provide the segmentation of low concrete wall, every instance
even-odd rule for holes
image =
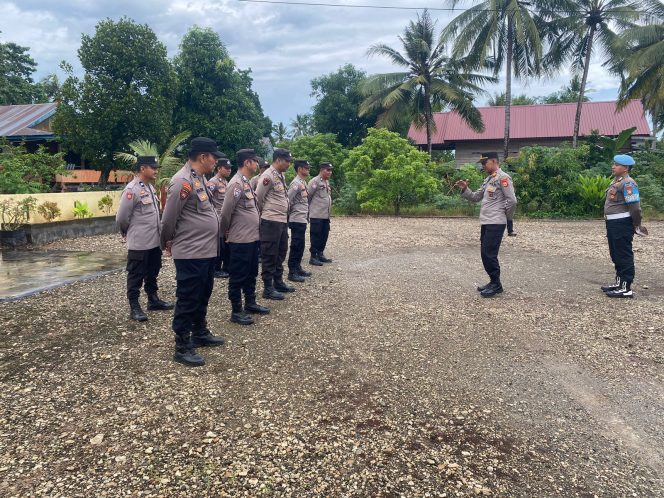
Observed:
[[[34,244],[39,245],[62,239],[114,233],[116,229],[114,216],[106,216],[102,217],[97,217],[80,220],[75,220],[37,224],[30,225],[26,228],[28,241]]]
[[[19,201],[28,197],[33,197],[37,199],[37,207],[45,201],[49,201],[57,204],[61,211],[61,216],[54,221],[56,222],[74,220],[73,210],[75,201],[86,203],[89,209],[95,217],[105,217],[110,215],[115,216],[119,203],[122,191],[94,191],[92,192],[43,193],[41,194],[10,194],[0,195],[0,202],[7,200],[12,200]],[[109,195],[113,200],[113,204],[110,213],[100,210],[98,206],[98,201],[106,195]],[[36,210],[31,213],[29,224],[38,224],[47,223]]]

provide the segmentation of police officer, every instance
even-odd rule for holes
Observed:
[[[480,218],[481,230],[481,257],[485,270],[490,278],[490,283],[477,288],[482,297],[491,297],[504,291],[500,279],[500,267],[498,259],[498,254],[507,222],[512,219],[517,203],[511,177],[500,169],[497,152],[489,152],[482,155],[479,161],[483,169],[488,175],[478,190],[473,193],[468,187],[468,180],[459,180],[455,185],[461,188],[461,196],[473,202],[481,202]]]
[[[333,166],[330,162],[324,162],[319,165],[319,175],[314,178],[307,186],[307,190],[309,201],[310,233],[310,259],[309,264],[316,266],[321,266],[325,263],[332,263],[331,259],[325,257],[324,253],[329,235],[330,229],[331,201],[331,191],[329,180],[332,174]]]
[[[309,205],[308,200],[307,183],[306,178],[309,176],[310,166],[309,162],[305,160],[295,160],[294,165],[296,176],[291,183],[288,189],[289,207],[289,221],[288,225],[291,231],[291,242],[288,259],[288,266],[289,270],[288,279],[297,282],[304,282],[306,277],[311,276],[311,273],[303,270],[301,263],[305,248],[305,237],[308,220]]]
[[[632,247],[633,233],[643,233],[641,218],[640,196],[637,183],[630,177],[631,168],[636,164],[631,156],[622,154],[614,156],[612,167],[613,180],[607,191],[604,209],[608,242],[610,255],[616,271],[615,284],[602,287],[606,295],[613,298],[633,298],[634,294],[631,288],[635,273],[634,257]]]
[[[263,297],[267,299],[278,300],[284,300],[283,292],[294,292],[295,288],[283,282],[283,265],[288,249],[288,223],[289,201],[285,179],[283,174],[288,168],[293,159],[289,150],[279,148],[274,150],[272,166],[265,171],[260,177],[256,191],[256,198],[258,207],[261,214],[260,228],[262,276],[264,286]]]
[[[211,193],[211,199],[219,218],[227,189],[228,179],[230,175],[232,166],[228,158],[225,157],[218,160],[216,166],[216,174],[206,183]],[[222,233],[220,233],[219,246],[219,254],[215,260],[214,273],[214,278],[228,278],[228,250]]]
[[[259,173],[254,176],[250,179],[250,184],[254,192],[256,191],[258,184],[259,179],[264,172],[271,166],[265,159],[261,158],[257,158],[258,164]]]
[[[139,303],[140,289],[143,284],[148,297],[148,310],[170,310],[175,306],[158,298],[157,277],[161,268],[160,227],[159,202],[152,184],[157,176],[158,164],[154,156],[139,156],[135,165],[135,178],[124,188],[116,217],[116,223],[123,237],[126,238],[128,250],[127,263],[127,295],[130,306],[130,319],[140,321],[148,320]]]
[[[270,312],[269,308],[259,305],[256,301],[256,280],[258,273],[260,240],[259,231],[260,218],[254,192],[249,182],[249,178],[257,169],[259,159],[253,149],[242,149],[237,152],[236,156],[238,171],[228,184],[227,193],[221,212],[220,230],[225,235],[229,254],[229,271],[228,296],[232,306],[231,321],[243,325],[251,325],[255,320],[247,313],[266,314]],[[245,303],[244,309],[242,303],[242,293],[244,293]]]
[[[224,344],[224,338],[213,335],[207,327],[206,317],[208,304],[214,283],[214,261],[217,254],[219,239],[219,218],[210,198],[211,194],[206,185],[205,176],[213,171],[218,159],[223,157],[214,140],[202,136],[191,141],[186,164],[171,178],[162,224],[161,245],[173,257],[176,270],[176,292],[177,300],[172,324],[176,345],[174,360],[189,366],[205,365],[204,359],[196,352],[195,347],[220,346]]]

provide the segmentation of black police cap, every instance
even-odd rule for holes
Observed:
[[[480,158],[477,163],[483,163],[489,160],[490,159],[494,159],[498,160],[499,157],[497,152],[492,151],[490,152],[482,153]]]
[[[141,166],[146,166],[159,167],[155,156],[138,156],[134,167],[136,171],[139,171]]]
[[[281,159],[285,160],[289,162],[293,161],[293,158],[290,151],[288,149],[278,148],[274,150],[273,155],[273,161],[275,161]]]
[[[209,153],[213,155],[218,158],[222,158],[226,156],[220,151],[218,149],[217,143],[213,140],[209,138],[205,137],[198,137],[191,140],[189,150],[189,154],[205,153]]]
[[[306,160],[295,160],[294,163],[294,169],[296,170],[299,168],[304,168],[308,169],[311,167],[310,163]]]
[[[327,169],[332,170],[333,168],[333,167],[332,163],[328,162],[323,162],[319,164],[319,169]]]
[[[261,159],[257,155],[254,149],[242,149],[236,152],[237,163],[239,168],[243,167],[245,160],[251,160],[260,163]]]

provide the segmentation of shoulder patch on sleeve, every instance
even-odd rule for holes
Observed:
[[[508,187],[509,185],[509,179],[507,176],[503,176],[501,179],[501,186],[504,187]]]
[[[638,188],[636,184],[632,182],[626,182],[623,187],[623,195],[627,204],[635,203],[640,201],[640,196]]]
[[[129,201],[130,200],[133,198],[133,193],[130,191],[126,191],[126,197]]]
[[[184,200],[188,197],[192,190],[192,188],[191,184],[187,182],[183,182],[180,192],[180,200]]]
[[[267,178],[264,178],[262,183],[263,183],[264,186],[267,186],[270,182],[269,178],[265,177]]]

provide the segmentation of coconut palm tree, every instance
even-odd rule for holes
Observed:
[[[280,143],[286,140],[290,137],[290,133],[288,129],[282,121],[277,124],[272,124],[272,138],[274,143]]]
[[[114,159],[132,166],[136,163],[138,156],[152,156],[157,157],[160,166],[155,185],[160,196],[162,188],[170,179],[170,178],[183,164],[182,160],[174,155],[177,148],[181,143],[188,139],[191,133],[186,130],[174,136],[161,154],[159,154],[157,145],[145,140],[137,140],[127,144],[133,153],[118,152],[114,154]]]
[[[547,29],[550,46],[544,62],[549,68],[570,67],[573,74],[582,74],[581,83],[578,96],[573,135],[573,147],[577,146],[582,108],[592,54],[602,52],[608,61],[618,60],[621,43],[619,36],[620,31],[634,28],[644,13],[656,7],[659,2],[654,0],[562,0],[541,0],[542,15],[547,19]]]
[[[624,54],[622,68],[626,74],[621,86],[618,107],[622,108],[632,99],[641,99],[646,110],[651,116],[653,124],[653,137],[652,148],[656,149],[656,141],[659,130],[664,124],[661,120],[664,116],[664,23],[664,5],[660,4],[659,9],[653,13],[660,23],[636,27],[624,32],[621,38],[624,43]]]
[[[482,0],[452,20],[443,31],[443,38],[450,41],[454,40],[454,50],[452,54],[456,57],[465,56],[474,67],[481,67],[486,57],[491,57],[494,76],[505,70],[505,116],[504,139],[504,157],[507,158],[509,150],[512,76],[518,79],[540,75],[542,68],[542,39],[541,34],[544,24],[541,18],[533,9],[533,2],[528,0]],[[452,0],[454,6],[459,0]]]
[[[314,134],[313,124],[313,120],[311,114],[297,114],[295,119],[291,121],[290,125],[293,131],[292,136],[293,138],[312,135]]]
[[[378,125],[393,129],[407,120],[419,128],[425,127],[427,137],[427,149],[430,155],[432,151],[432,136],[436,129],[432,112],[448,108],[457,112],[472,129],[483,132],[484,126],[480,113],[473,103],[474,96],[483,93],[482,84],[495,82],[495,78],[469,72],[465,58],[454,59],[448,56],[442,38],[436,39],[434,22],[426,9],[415,22],[411,21],[399,38],[403,46],[403,53],[384,44],[373,45],[368,51],[368,56],[379,55],[389,58],[395,65],[402,67],[404,71],[371,76],[363,83],[362,92],[366,97],[359,107],[359,116],[365,116],[377,111],[381,112],[377,120]]]

